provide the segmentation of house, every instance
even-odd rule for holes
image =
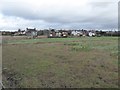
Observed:
[[[56,30],[51,30],[48,36],[48,38],[61,38],[68,37],[68,31],[62,30],[54,31]]]
[[[26,28],[26,34],[29,38],[33,38],[37,37],[37,32],[36,28]]]
[[[93,37],[95,36],[95,33],[90,31],[88,34],[88,36]]]
[[[26,35],[25,32],[26,34],[25,30],[18,29],[18,31],[12,32],[14,36],[21,36]]]
[[[74,36],[78,37],[83,36],[84,33],[80,30],[73,30],[71,33],[72,36]]]
[[[56,37],[56,33],[54,29],[51,29],[48,35],[49,38],[53,38]]]
[[[2,35],[5,35],[8,36],[6,35],[10,36],[8,35],[12,36],[12,32],[8,31],[2,31]]]
[[[62,38],[66,37],[64,38],[68,37],[68,31],[64,30],[59,30],[60,37],[64,37]]]

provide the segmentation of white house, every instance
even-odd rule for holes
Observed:
[[[95,36],[95,33],[93,32],[89,32],[88,34],[90,37]]]

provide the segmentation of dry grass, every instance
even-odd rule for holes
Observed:
[[[9,39],[7,39],[3,40],[3,84],[7,87],[27,87],[48,88],[89,88],[93,87],[98,88],[117,88],[118,86],[118,57],[117,50],[118,50],[117,46],[118,44],[117,37],[98,37],[90,38],[86,37],[80,38],[55,38],[31,39],[27,39],[27,40],[23,38],[19,40],[13,40],[9,36]]]

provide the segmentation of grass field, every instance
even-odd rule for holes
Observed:
[[[33,39],[29,39],[18,37],[3,37],[3,42],[2,46],[3,58],[2,62],[3,68],[3,85],[4,83],[5,87],[9,87],[36,88],[88,88],[117,88],[118,86],[118,38],[116,37],[92,37],[70,38],[49,38]]]

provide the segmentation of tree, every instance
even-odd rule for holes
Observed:
[[[21,29],[18,29],[18,32],[21,32]]]

